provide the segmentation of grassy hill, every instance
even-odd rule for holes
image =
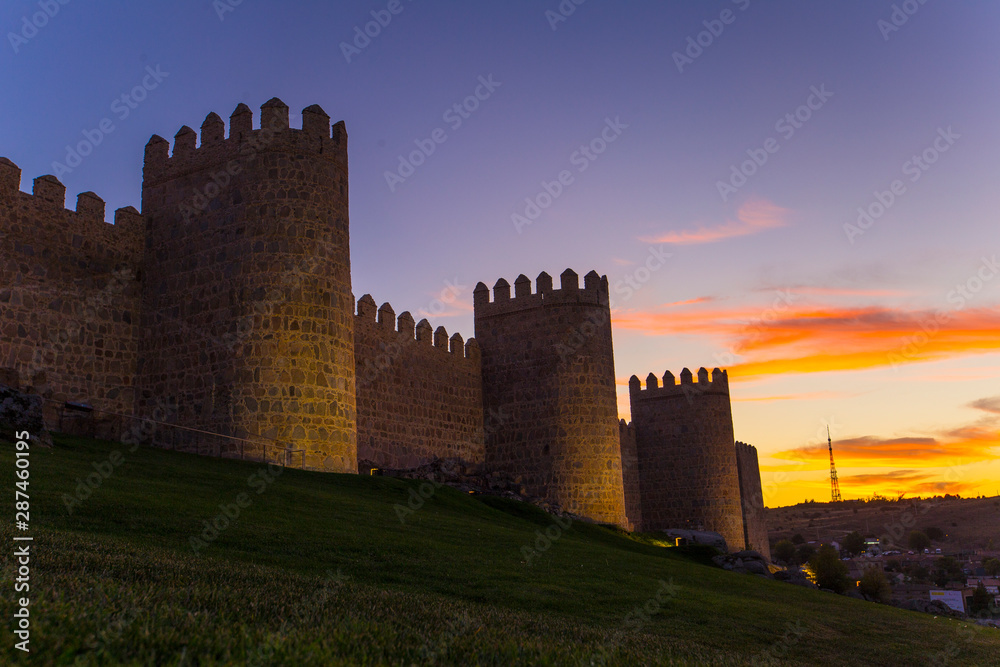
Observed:
[[[612,529],[579,523],[560,529],[550,516],[529,505],[460,493],[454,489],[388,478],[267,470],[266,466],[59,436],[53,449],[31,450],[31,531],[36,547],[31,576],[32,656],[13,651],[10,631],[5,633],[3,659],[16,664],[266,664],[645,665],[661,664],[914,665],[947,658],[948,665],[990,665],[1000,663],[1000,633],[958,622],[875,605],[705,566],[679,552],[636,540]],[[5,558],[0,611],[7,620],[13,615],[13,564]],[[79,503],[73,495],[88,476],[101,484]],[[205,527],[225,511],[234,517],[216,535]],[[2,470],[13,471],[13,446],[0,445]],[[5,520],[0,536],[10,546],[12,527]],[[412,514],[399,511],[412,502]]]

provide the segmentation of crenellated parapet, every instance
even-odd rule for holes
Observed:
[[[621,419],[619,423],[619,439],[621,454],[622,477],[624,494],[625,511],[630,530],[641,530],[642,524],[642,512],[640,490],[639,462],[636,441],[636,430],[634,424]]]
[[[408,310],[396,317],[393,307],[387,302],[378,307],[371,294],[365,294],[357,302],[355,327],[364,326],[368,329],[390,334],[401,344],[412,343],[427,347],[456,358],[478,363],[480,356],[479,347],[474,338],[470,338],[466,342],[458,332],[449,337],[446,329],[441,325],[434,330],[428,320],[423,319],[416,323]]]
[[[302,110],[301,128],[290,128],[289,107],[276,97],[261,105],[260,126],[254,130],[253,113],[246,104],[240,103],[230,116],[228,138],[225,133],[225,125],[221,117],[212,111],[200,126],[200,136],[189,126],[182,126],[174,137],[172,151],[169,141],[155,134],[146,145],[143,172],[145,184],[152,185],[203,169],[209,164],[225,164],[231,160],[243,160],[260,153],[275,150],[289,150],[302,151],[335,161],[346,173],[347,165],[347,136],[345,123],[341,120],[331,126],[330,117],[319,105],[311,105]],[[240,165],[236,162],[233,169],[239,169]]]
[[[296,454],[285,462],[309,469],[339,472],[415,468],[439,459],[464,462],[516,480],[524,495],[546,500],[572,514],[636,529],[692,528],[720,531],[734,548],[744,543],[767,554],[757,449],[734,440],[727,371],[700,369],[629,379],[632,423],[618,419],[608,277],[563,270],[557,288],[548,273],[475,285],[475,338],[468,339],[365,295],[355,300],[351,280],[347,131],[316,104],[302,109],[300,127],[293,127],[288,106],[275,97],[254,111],[241,102],[227,120],[215,113],[178,129],[170,140],[154,135],[145,147],[141,214],[133,207],[119,208],[108,225],[105,202],[93,191],[78,194],[74,210],[66,209],[66,187],[52,175],[35,177],[31,193],[21,192],[21,169],[0,157],[0,374],[39,388],[55,401],[82,401],[114,413],[153,417],[172,405],[168,420],[189,430],[152,429],[150,443],[195,450],[199,431],[278,443]]]
[[[697,380],[688,368],[681,371],[679,384],[671,372],[664,373],[662,387],[656,374],[647,375],[645,386],[637,376],[630,377],[629,390],[639,472],[638,485],[643,529],[647,531],[677,528],[715,531],[723,535],[731,548],[742,548],[745,542],[740,486],[733,446],[734,439],[727,371],[716,369],[710,374],[704,367],[697,371]]]
[[[532,293],[530,279],[523,274],[519,275],[514,284],[514,292],[512,297],[510,283],[502,277],[494,284],[492,301],[489,288],[482,282],[477,283],[473,293],[476,318],[487,317],[547,306],[553,306],[565,304],[591,304],[601,306],[609,306],[609,291],[607,277],[598,275],[594,270],[584,276],[584,283],[581,289],[578,273],[568,268],[560,276],[560,289],[554,289],[552,277],[546,272],[540,273],[536,279],[535,292]]]
[[[66,209],[66,187],[52,174],[34,178],[31,194],[20,191],[21,169],[9,159],[0,158],[0,365],[53,401],[80,401],[117,414],[131,414],[134,404],[133,384],[137,361],[137,325],[139,321],[145,219],[132,206],[116,210],[113,225],[105,221],[106,203],[92,191],[78,194],[74,209]],[[48,427],[55,427],[54,415],[45,414]]]
[[[760,552],[766,559],[770,560],[769,542],[759,467],[758,453],[756,447],[740,441],[735,441],[735,452],[740,488],[745,542],[746,548]]]
[[[668,397],[679,396],[690,397],[700,395],[720,395],[729,396],[728,374],[726,370],[713,369],[710,379],[708,370],[703,367],[698,370],[696,383],[693,375],[689,369],[685,368],[681,371],[679,384],[673,374],[669,371],[665,372],[662,378],[663,384],[659,385],[659,380],[655,374],[649,373],[646,378],[644,388],[642,381],[634,374],[629,381],[629,389],[632,400],[645,400]]]
[[[202,430],[279,440],[303,451],[304,468],[353,473],[357,468],[354,338],[354,301],[351,284],[346,130],[342,123],[331,126],[329,117],[318,105],[303,109],[301,128],[291,128],[288,107],[276,97],[260,107],[260,128],[254,128],[254,113],[243,103],[230,115],[228,130],[219,114],[209,113],[196,131],[194,125],[181,127],[171,142],[154,135],[145,147],[142,210],[147,222],[143,316],[148,333],[141,342],[140,414],[153,410],[157,396],[172,396],[179,406],[177,419]]]
[[[418,467],[439,458],[456,459],[478,464],[484,460],[484,420],[480,350],[474,337],[466,341],[457,333],[450,336],[444,326],[433,327],[425,318],[416,323],[409,311],[397,315],[389,302],[378,306],[369,294],[359,298],[353,319],[358,441],[358,459],[383,468],[396,469]]]
[[[115,211],[114,224],[105,222],[106,208],[105,201],[93,192],[80,193],[77,197],[75,209],[66,209],[66,188],[55,176],[45,175],[34,178],[31,195],[20,191],[21,169],[9,159],[0,157],[0,205],[5,211],[0,218],[0,226],[8,235],[25,240],[44,234],[48,241],[56,243],[80,237],[89,245],[112,246],[119,247],[126,252],[141,253],[144,236],[143,217],[131,206],[120,208]],[[30,218],[34,221],[21,229],[15,229],[18,220]],[[78,247],[84,242],[74,241]],[[51,225],[51,229],[40,229]]]
[[[484,405],[488,414],[506,414],[503,424],[487,432],[487,465],[521,480],[528,493],[560,505],[565,510],[608,523],[627,525],[623,484],[608,287],[608,280],[594,271],[585,274],[582,285],[578,274],[569,268],[560,275],[560,289],[554,289],[551,276],[543,272],[537,277],[533,293],[530,279],[520,274],[512,286],[503,278],[495,283],[491,301],[489,288],[479,282],[474,291],[476,337],[481,345]]]

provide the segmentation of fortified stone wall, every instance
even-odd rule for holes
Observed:
[[[35,178],[31,195],[20,191],[21,169],[5,158],[0,158],[0,368],[5,368],[7,379],[53,400],[81,402],[106,411],[131,414],[137,356],[143,227],[143,219],[132,206],[116,210],[114,225],[105,222],[105,203],[91,191],[78,195],[75,211],[65,209],[65,188],[53,175]],[[55,428],[54,411],[47,410],[48,427]]]
[[[253,129],[251,110],[241,103],[231,116],[228,139],[221,118],[212,112],[202,124],[200,147],[194,130],[185,126],[176,134],[172,155],[165,140],[155,135],[146,146],[142,209],[149,225],[144,263],[147,274],[143,297],[143,317],[148,335],[143,338],[141,352],[139,412],[148,415],[162,399],[177,405],[176,422],[236,437],[257,436],[304,450],[306,468],[345,472],[357,472],[353,296],[351,292],[348,216],[347,134],[342,122],[331,127],[329,116],[315,104],[302,112],[302,130],[289,128],[289,108],[276,98],[261,107],[261,129]]]
[[[474,291],[476,339],[463,339],[375,303],[368,294],[355,304],[350,287],[347,132],[316,105],[302,111],[302,129],[290,128],[288,107],[274,98],[261,107],[261,129],[254,129],[251,110],[241,103],[230,117],[229,134],[218,114],[208,114],[198,135],[186,125],[175,136],[172,153],[168,141],[153,135],[145,149],[142,215],[130,207],[117,210],[114,226],[104,222],[105,203],[91,192],[79,194],[75,211],[65,210],[65,187],[51,175],[35,178],[33,194],[20,193],[20,168],[0,157],[0,378],[54,399],[88,403],[100,410],[136,415],[303,452],[284,458],[287,464],[328,471],[357,472],[359,457],[386,468],[416,467],[437,458],[456,458],[506,473],[530,495],[545,499],[576,515],[644,530],[684,527],[719,531],[733,547],[748,543],[768,555],[756,450],[734,442],[727,374],[700,369],[697,384],[685,368],[679,387],[667,372],[662,389],[651,373],[644,391],[635,376],[630,382],[633,425],[618,420],[607,278],[590,271],[580,288],[578,275],[567,268],[557,291],[548,273],[538,275],[535,293],[527,276],[497,281],[492,292],[481,282]],[[200,437],[179,429],[153,429],[153,439],[183,448],[196,446]],[[243,453],[273,459],[285,453],[250,444]]]
[[[640,498],[638,456],[636,447],[635,430],[634,426],[621,419],[619,426],[625,508],[627,518],[632,530],[640,530],[642,526],[641,502]]]
[[[357,392],[358,461],[371,461],[377,467],[400,469],[416,467],[438,458],[455,458],[476,464],[484,462],[483,404],[480,354],[475,338],[465,342],[457,332],[449,338],[444,326],[433,330],[425,318],[416,324],[408,311],[397,316],[388,302],[377,308],[371,295],[364,295],[358,302],[354,331]]]
[[[721,533],[732,548],[745,544],[742,516],[739,476],[737,470],[727,373],[718,369],[713,370],[711,382],[707,370],[701,368],[695,384],[688,368],[682,371],[679,386],[670,372],[665,373],[661,388],[656,376],[650,373],[644,390],[637,376],[632,376],[629,383],[631,409],[639,463],[641,508],[643,530],[650,531],[671,528],[703,529]]]
[[[581,290],[577,273],[567,269],[561,276],[561,290],[553,290],[551,277],[544,272],[538,276],[536,292],[531,294],[531,281],[523,274],[516,279],[513,299],[506,279],[496,281],[492,303],[487,285],[479,283],[474,291],[476,337],[482,352],[482,370],[485,412],[490,415],[504,415],[502,422],[487,429],[486,461],[491,468],[507,472],[525,486],[527,493],[559,504],[565,510],[604,522],[626,525],[607,280],[593,271],[587,274]]]
[[[759,552],[770,562],[771,559],[759,467],[758,453],[754,446],[737,441],[735,447],[741,494],[746,547]]]

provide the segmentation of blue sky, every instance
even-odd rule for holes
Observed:
[[[167,3],[7,1],[0,10],[1,153],[22,167],[24,191],[107,117],[115,128],[65,176],[70,207],[78,192],[93,190],[113,208],[140,203],[142,149],[153,133],[169,138],[184,124],[197,128],[211,110],[226,118],[240,101],[255,109],[275,95],[296,111],[315,103],[347,124],[350,140],[353,289],[402,310],[426,311],[433,325],[472,335],[471,290],[478,281],[595,269],[615,283],[648,277],[627,299],[623,289],[614,307],[616,358],[624,413],[629,375],[723,364],[731,368],[736,436],[759,447],[771,504],[829,495],[823,453],[810,448],[829,422],[843,447],[842,486],[846,498],[892,491],[994,493],[998,464],[997,312],[999,278],[985,278],[959,309],[955,289],[985,275],[998,248],[996,165],[1000,135],[1000,4],[976,2],[601,2],[294,2],[183,0]],[[386,176],[440,128],[445,138],[407,178],[390,188]],[[528,226],[512,222],[565,171],[572,180]],[[898,180],[892,204],[859,235],[844,228],[890,193]],[[724,200],[718,187],[755,154],[762,163]],[[155,84],[123,119],[120,98],[145,80]],[[346,48],[374,17],[390,19],[363,47]],[[947,316],[933,335],[901,355],[911,338],[940,313]],[[616,128],[599,156],[580,158],[608,126]],[[481,94],[456,127],[454,107],[478,90]],[[641,272],[652,251],[671,255],[655,272]],[[913,169],[926,152],[935,162]],[[576,9],[554,23],[559,7]]]

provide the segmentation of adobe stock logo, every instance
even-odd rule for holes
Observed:
[[[522,211],[516,211],[509,217],[518,234],[523,233],[524,228],[531,225],[541,216],[543,211],[551,206],[576,180],[574,175],[568,168],[559,172],[553,181],[540,181],[541,189],[535,195],[524,198],[525,205]],[[622,132],[630,126],[621,122],[617,115],[613,120],[609,117],[605,118],[604,125],[598,134],[587,143],[581,145],[568,158],[571,165],[575,167],[578,173],[582,173],[619,138]]]
[[[893,4],[891,13],[888,21],[884,19],[879,19],[876,24],[883,37],[884,41],[888,41],[892,33],[899,31],[909,20],[911,16],[915,15],[928,0],[904,0],[901,5]]]
[[[376,38],[389,26],[395,16],[401,14],[405,9],[400,0],[389,0],[384,9],[370,11],[373,20],[366,22],[363,26],[354,26],[354,37],[351,43],[341,41],[339,47],[347,63],[351,63],[353,58],[360,55],[372,42]]]
[[[894,179],[886,190],[877,190],[873,192],[874,200],[865,206],[858,207],[856,224],[844,223],[843,228],[849,242],[854,245],[857,237],[861,236],[886,214],[899,199],[908,192],[907,186],[902,179]],[[918,154],[913,154],[901,167],[902,174],[912,183],[916,183],[939,159],[943,153],[947,152],[961,136],[952,130],[952,125],[945,128],[937,128],[937,135],[927,147]]]
[[[405,155],[398,155],[398,165],[394,171],[384,170],[384,176],[389,189],[392,193],[418,170],[437,149],[442,144],[450,137],[444,128],[438,127],[431,131],[427,138],[413,140],[416,148]],[[444,110],[442,120],[447,123],[453,132],[458,130],[485,101],[489,99],[503,83],[493,79],[493,73],[486,76],[478,76],[478,84],[472,94]]]
[[[16,55],[20,52],[20,48],[36,36],[41,29],[48,25],[49,21],[59,13],[62,6],[68,4],[71,0],[40,0],[37,4],[40,10],[30,15],[25,15],[22,19],[21,27],[18,33],[8,32],[8,39]]]
[[[781,143],[773,137],[767,137],[760,148],[751,148],[744,151],[749,158],[738,164],[731,165],[729,178],[725,181],[717,180],[716,187],[722,201],[726,202],[730,196],[737,193],[759,169],[767,163],[772,155],[781,149]],[[812,85],[809,94],[803,104],[778,119],[773,127],[787,142],[835,95],[823,84],[818,87]]]
[[[695,35],[688,36],[684,52],[676,51],[672,53],[673,60],[679,72],[683,73],[685,67],[693,64],[725,31],[725,27],[734,23],[738,15],[732,9],[722,9],[717,19],[703,20],[702,25],[706,28]],[[750,0],[731,0],[741,11],[745,11],[750,5]]]
[[[81,132],[83,139],[74,144],[65,145],[66,154],[63,162],[53,161],[52,165],[53,175],[60,179],[81,165],[84,159],[88,156],[104,141],[105,137],[115,131],[116,125],[109,116],[101,119],[93,129],[83,129]],[[133,87],[111,101],[109,110],[121,121],[125,121],[170,74],[157,65],[156,67],[147,66],[141,80]]]

